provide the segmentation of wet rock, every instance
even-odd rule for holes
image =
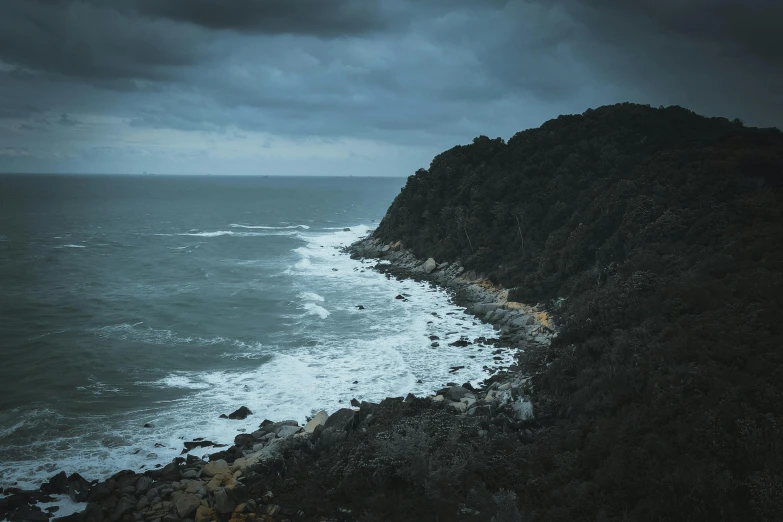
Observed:
[[[359,310],[363,310],[366,308],[362,305],[358,305],[355,307]]]
[[[360,403],[357,399],[353,398],[352,398],[350,402],[351,406],[356,407],[360,407]]]
[[[179,480],[181,477],[178,464],[177,462],[171,462],[159,470],[144,473],[149,476],[153,478],[164,481],[171,482]]]
[[[116,481],[110,479],[104,482],[102,482],[90,488],[90,492],[87,499],[88,502],[99,502],[112,495],[117,486]]]
[[[343,431],[347,432],[353,429],[355,413],[352,409],[346,408],[342,408],[331,415],[324,424],[324,429],[333,428],[339,431]]]
[[[468,340],[464,339],[460,339],[449,344],[449,346],[460,347],[465,347],[471,344]]]
[[[68,477],[68,496],[75,502],[83,502],[87,500],[91,487],[89,482],[77,473],[74,473]]]
[[[432,341],[436,341],[440,339],[437,335],[432,335],[428,338]]]
[[[38,507],[25,504],[16,509],[16,510],[10,519],[13,522],[44,522],[48,521],[50,515],[42,511]]]
[[[143,426],[143,428],[151,428],[153,427],[152,424],[148,423],[145,423]]]
[[[66,473],[62,470],[61,472],[53,476],[45,483],[41,484],[40,489],[41,492],[49,494],[64,494],[68,493],[68,482]]]
[[[247,416],[252,414],[251,410],[245,406],[242,406],[227,416],[228,418],[234,420],[244,420]]]
[[[198,465],[199,466],[203,466],[205,463],[202,459],[193,455],[187,455],[186,460],[185,462],[186,466],[190,467]]]
[[[219,418],[224,419],[228,419],[228,416],[225,414],[221,414],[219,417]]]
[[[410,393],[408,393],[404,400],[405,403],[412,402],[416,398],[414,394]]]
[[[234,440],[234,445],[241,448],[250,446],[255,443],[255,437],[251,434],[241,433],[236,436]]]
[[[215,444],[211,441],[207,440],[196,440],[192,441],[183,443],[184,447],[183,454],[195,448],[202,447],[209,447]]]
[[[464,364],[460,366],[455,366],[450,368],[449,373],[454,373],[460,370],[465,368]]]
[[[344,230],[342,231],[349,232],[351,231],[351,229],[347,227],[342,229]]]
[[[311,434],[315,431],[316,427],[325,424],[329,416],[326,412],[322,410],[317,413],[304,427],[304,431]]]
[[[402,295],[397,295],[395,298],[395,299],[400,300],[405,300],[405,297]]]

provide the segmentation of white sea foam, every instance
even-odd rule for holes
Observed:
[[[236,228],[254,229],[273,230],[301,229],[309,231],[310,227],[306,225],[299,225],[277,226],[249,225],[235,224],[230,224],[229,227]]]
[[[310,302],[306,302],[308,303],[304,303],[303,307],[308,315],[317,315],[322,319],[326,319],[331,313],[323,307],[317,304]]]
[[[86,248],[86,246],[85,245],[69,244],[65,244],[67,245],[63,245],[60,247],[58,248]]]
[[[298,295],[301,300],[307,301],[324,302],[325,298],[316,293],[312,292],[300,292]]]
[[[176,235],[183,236],[209,237],[216,237],[229,235],[234,235],[234,232],[230,231],[214,231],[210,232],[196,232],[180,233]]]
[[[73,432],[64,433],[60,440],[39,442],[19,450],[38,451],[44,456],[36,468],[29,461],[3,462],[0,482],[20,481],[20,485],[35,485],[60,470],[78,471],[90,479],[105,477],[121,469],[147,469],[179,455],[183,441],[198,437],[229,444],[240,429],[251,431],[263,419],[304,421],[306,416],[322,409],[332,412],[347,405],[352,398],[374,401],[411,392],[422,397],[450,382],[478,382],[487,376],[483,367],[511,363],[510,354],[495,362],[492,347],[473,344],[462,348],[447,345],[461,337],[494,337],[496,331],[454,306],[446,292],[419,282],[390,279],[337,250],[369,232],[367,226],[352,226],[350,231],[337,230],[329,233],[299,232],[305,244],[295,250],[293,263],[280,277],[289,282],[297,299],[291,306],[306,312],[301,316],[291,316],[291,336],[298,335],[302,342],[268,346],[256,341],[179,335],[167,329],[152,329],[142,323],[119,323],[94,330],[94,334],[111,339],[132,339],[163,347],[189,343],[214,344],[225,357],[244,361],[236,371],[178,371],[152,382],[138,382],[138,386],[182,390],[181,398],[163,399],[113,418],[79,419]],[[9,422],[15,430],[37,430],[35,423],[74,421],[39,413]],[[229,421],[218,417],[233,411],[242,404],[255,413],[245,421]],[[432,336],[439,336],[440,347],[431,347]],[[95,425],[103,426],[109,433],[96,434]],[[207,448],[193,451],[197,456],[211,452]],[[407,301],[394,299],[400,293],[408,294]],[[452,366],[465,366],[452,374]],[[95,382],[95,391],[106,392]],[[153,428],[140,428],[148,422]]]

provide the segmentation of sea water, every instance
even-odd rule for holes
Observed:
[[[488,346],[449,347],[459,337],[493,336],[493,330],[457,308],[445,292],[423,283],[396,280],[371,269],[373,262],[349,259],[340,249],[372,231],[405,181],[401,178],[278,178],[214,176],[0,176],[0,486],[35,486],[58,471],[77,472],[94,480],[123,469],[142,470],[166,463],[181,452],[184,441],[199,437],[230,445],[238,432],[254,430],[263,419],[304,421],[311,414],[349,406],[351,399],[378,401],[388,396],[426,395],[450,382],[478,381],[487,376],[483,367],[498,365]],[[243,404],[255,412],[243,421],[220,419]],[[192,452],[200,456],[211,450],[199,447]],[[437,336],[439,345],[433,348],[430,336]]]

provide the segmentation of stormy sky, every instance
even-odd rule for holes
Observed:
[[[783,2],[776,0],[361,0],[1,0],[0,5],[0,172],[165,173],[303,175],[410,175],[439,152],[481,134],[505,138],[557,116],[620,101],[685,106],[703,114],[743,119],[749,125],[783,127]]]

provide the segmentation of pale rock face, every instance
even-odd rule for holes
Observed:
[[[188,493],[178,493],[180,492],[172,494],[172,499],[178,513],[181,518],[186,518],[193,514],[201,504],[201,497],[197,495]]]
[[[425,273],[429,274],[434,271],[437,267],[437,265],[436,261],[432,258],[428,258],[421,266]]]
[[[326,412],[322,410],[317,413],[305,426],[304,429],[305,433],[313,433],[317,426],[325,424],[329,416]]]
[[[519,420],[526,420],[532,418],[534,415],[533,408],[533,404],[524,399],[520,399],[513,404],[512,407],[515,417]]]
[[[229,467],[226,461],[221,459],[207,463],[202,470],[202,475],[208,477],[212,477],[219,473],[227,472],[229,471]]]

